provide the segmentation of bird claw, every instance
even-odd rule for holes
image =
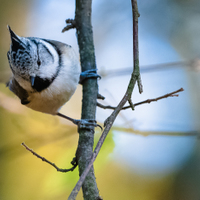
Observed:
[[[97,69],[89,69],[91,70],[87,70],[83,72],[81,72],[80,77],[79,84],[83,84],[84,80],[88,79],[89,78],[100,78],[101,80],[101,76],[96,73],[97,71]]]
[[[80,120],[76,120],[75,119],[74,124],[76,124],[80,130],[81,129],[93,130],[94,127],[98,127],[102,130],[103,130],[101,126],[98,124],[97,124],[96,120],[88,119],[82,119]]]

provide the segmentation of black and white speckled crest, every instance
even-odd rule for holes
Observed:
[[[19,37],[8,27],[10,32],[11,40],[11,45],[7,55],[9,61],[10,67],[14,75],[22,78],[25,80],[30,82],[33,89],[40,92],[48,87],[54,80],[57,76],[60,70],[61,62],[61,54],[58,48],[52,43],[47,40],[38,38],[30,37]]]
[[[31,49],[27,39],[27,42],[25,38],[23,38],[23,39],[16,35],[10,28],[11,27],[8,27],[10,32],[11,40],[10,50],[9,50],[7,55],[9,61],[10,67],[13,73],[16,74],[16,73],[20,75],[26,79],[27,75],[28,77],[28,72],[32,67],[33,66],[34,54],[31,54]]]

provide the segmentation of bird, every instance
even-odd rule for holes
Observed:
[[[86,78],[98,78],[99,76],[95,70],[89,70],[81,73],[79,58],[71,46],[67,44],[58,41],[33,37],[21,37],[14,33],[8,24],[8,28],[11,39],[11,44],[7,55],[12,75],[6,86],[20,99],[22,104],[36,111],[48,114],[59,116],[69,120],[77,125],[82,125],[82,127],[93,126],[98,126],[94,120],[76,120],[60,113],[59,111],[64,104],[70,100],[76,89],[78,84],[83,82]]]

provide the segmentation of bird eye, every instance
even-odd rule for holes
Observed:
[[[40,66],[41,65],[41,61],[39,59],[37,62],[38,66]]]

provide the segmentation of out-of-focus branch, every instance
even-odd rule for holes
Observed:
[[[177,137],[177,136],[181,137],[185,136],[192,137],[198,137],[199,139],[200,133],[199,131],[192,130],[190,131],[178,131],[180,132],[174,131],[143,131],[137,130],[133,128],[129,127],[131,128],[121,127],[123,126],[117,127],[118,126],[114,126],[113,125],[112,130],[121,131],[119,132],[124,132],[137,135],[143,136],[145,137],[154,135],[159,136],[172,136]]]
[[[189,70],[197,71],[198,72],[200,68],[199,61],[200,63],[199,58],[196,58],[186,61],[171,62],[167,63],[163,63],[157,64],[147,65],[140,67],[140,72],[143,73],[155,72],[163,70],[173,69],[176,68],[180,68],[184,67]],[[99,71],[99,75],[103,78],[111,78],[117,76],[129,75],[132,71],[132,67],[128,67],[124,68],[111,70],[101,70]]]
[[[32,154],[38,158],[54,167],[58,172],[67,172],[72,171],[77,167],[77,163],[76,158],[73,159],[71,163],[73,166],[72,168],[66,169],[62,169],[56,166],[55,163],[50,162],[50,161],[43,157],[38,154],[31,149],[24,143],[22,143],[22,147],[23,145],[26,149],[27,150],[32,153]]]

